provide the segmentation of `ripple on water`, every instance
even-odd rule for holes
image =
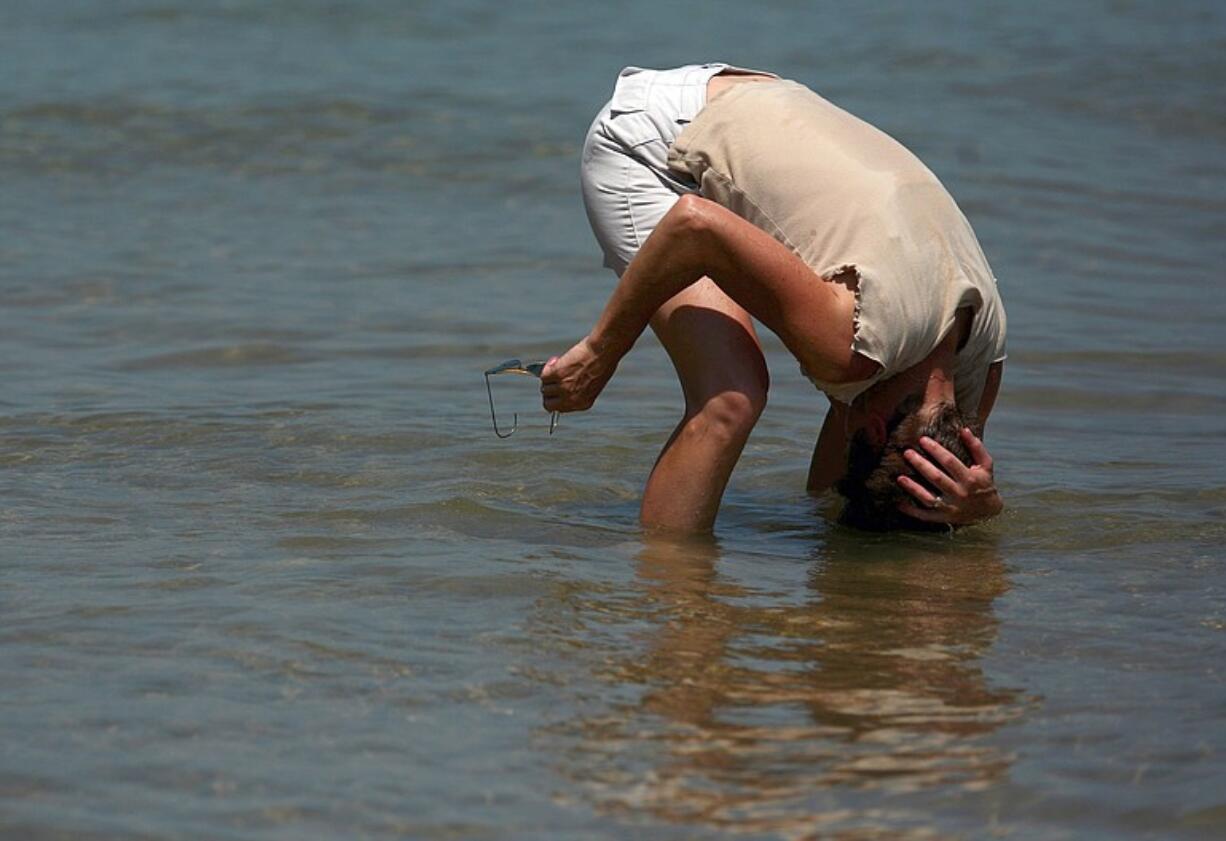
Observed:
[[[157,354],[121,363],[118,369],[133,372],[199,368],[220,368],[303,364],[319,358],[299,348],[265,342],[259,342]]]

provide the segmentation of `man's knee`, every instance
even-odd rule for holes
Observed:
[[[713,434],[733,440],[742,439],[748,436],[766,407],[768,384],[763,377],[761,382],[723,391],[711,396],[697,409],[694,419],[706,434]]]

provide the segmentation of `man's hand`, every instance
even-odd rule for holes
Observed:
[[[589,338],[585,338],[560,357],[549,360],[541,374],[541,393],[545,410],[563,412],[584,411],[591,407],[615,371],[617,362],[603,359],[593,346]]]
[[[899,476],[897,482],[914,498],[915,503],[906,502],[899,504],[899,510],[908,516],[928,522],[955,525],[964,525],[982,521],[998,514],[1003,508],[1003,503],[994,485],[992,458],[980,439],[967,427],[960,434],[974,461],[969,467],[934,440],[925,436],[920,439],[920,444],[928,455],[928,459],[916,450],[908,449],[904,455],[910,465],[940,492],[936,496],[909,477]]]

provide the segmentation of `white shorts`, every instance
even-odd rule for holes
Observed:
[[[663,70],[648,70],[629,66],[620,72],[611,100],[599,111],[587,133],[581,160],[582,195],[590,224],[604,254],[604,264],[620,276],[653,230],[681,195],[697,192],[697,184],[667,169],[667,150],[684,128],[705,107],[707,82],[725,69],[741,70],[720,62]]]

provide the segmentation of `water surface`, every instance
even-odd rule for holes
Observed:
[[[1222,264],[1226,263],[1226,15],[1217,3],[880,3],[842,11],[799,3],[707,3],[657,4],[227,2],[15,0],[0,10],[0,599],[0,836],[15,838],[1211,838],[1226,832],[1226,608]],[[905,141],[943,178],[972,220],[1000,280],[1011,323],[1005,387],[987,432],[1009,510],[991,524],[949,537],[866,536],[832,525],[829,505],[800,493],[823,403],[771,338],[772,400],[732,481],[713,542],[649,542],[635,527],[639,488],[681,405],[664,353],[645,337],[592,413],[566,417],[552,438],[526,379],[499,383],[500,404],[521,414],[522,432],[506,443],[491,435],[480,371],[507,357],[561,352],[586,331],[611,287],[580,209],[576,173],[582,133],[620,68],[712,59],[770,69],[807,83]]]

